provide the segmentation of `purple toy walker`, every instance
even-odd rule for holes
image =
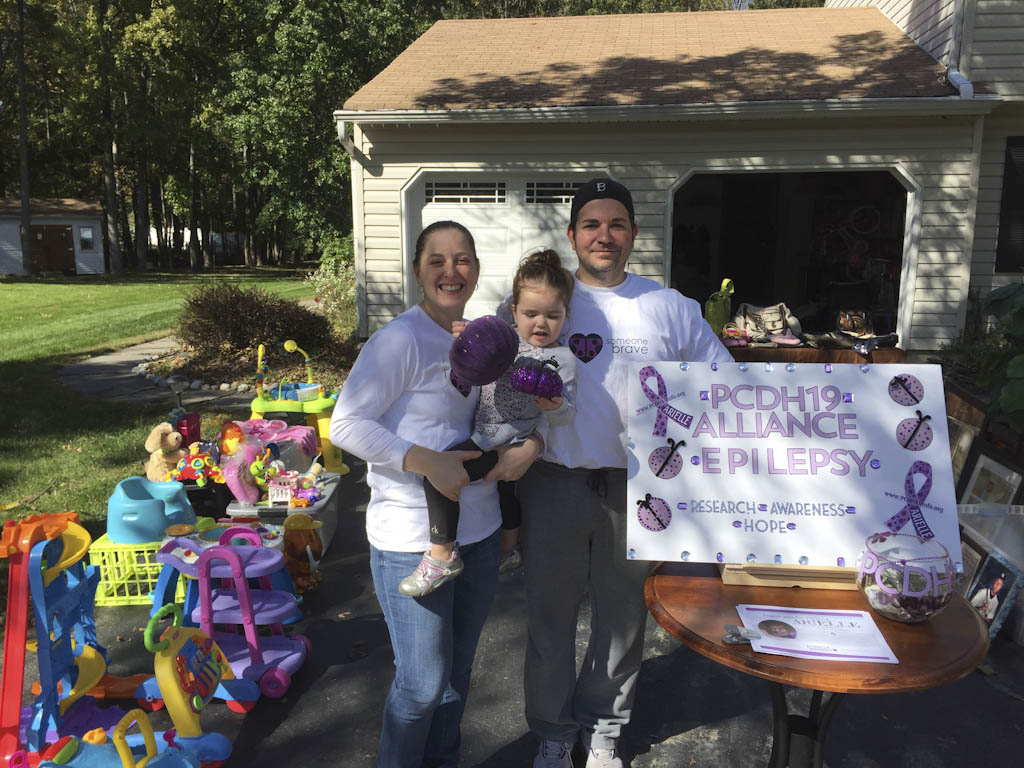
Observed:
[[[296,597],[286,591],[271,589],[270,575],[284,566],[282,553],[278,550],[257,546],[214,546],[204,550],[198,559],[199,606],[193,613],[203,632],[214,639],[225,655],[236,677],[258,682],[262,695],[277,699],[286,693],[291,683],[291,677],[303,664],[311,648],[309,640],[301,634],[290,638],[284,635],[281,622],[296,613]],[[257,544],[259,535],[250,529],[235,528],[227,530],[221,540],[254,536]],[[240,625],[244,633],[215,631],[214,625]],[[259,626],[270,626],[271,636],[259,636]],[[250,589],[249,579],[258,579],[259,589]],[[214,587],[211,579],[221,579],[222,586]]]

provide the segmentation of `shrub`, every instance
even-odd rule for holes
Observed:
[[[350,331],[351,320],[356,297],[356,286],[352,234],[332,242],[325,248],[319,267],[306,277],[306,283],[313,289],[315,298],[328,321],[335,330],[344,334]]]
[[[315,355],[332,341],[330,326],[326,319],[293,301],[281,298],[257,288],[243,288],[231,283],[217,282],[202,286],[186,294],[177,332],[177,336],[193,356],[201,360],[242,353],[253,356],[259,344],[265,344],[268,352],[280,355],[285,339],[294,339],[300,347]]]

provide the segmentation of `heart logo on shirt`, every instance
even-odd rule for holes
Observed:
[[[603,340],[601,336],[593,333],[585,335],[577,333],[571,335],[568,341],[568,345],[575,356],[584,363],[587,363],[594,359],[601,351],[603,347]]]
[[[457,391],[464,397],[468,397],[471,391],[471,386],[459,380],[454,371],[451,372],[449,377],[451,382]]]

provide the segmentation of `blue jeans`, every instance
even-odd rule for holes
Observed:
[[[385,703],[377,763],[382,768],[454,768],[458,765],[461,738],[460,725],[469,689],[472,660],[496,590],[500,552],[500,537],[497,532],[480,542],[460,547],[465,570],[455,579],[423,598],[412,598],[399,593],[398,583],[419,565],[421,553],[389,552],[370,547],[371,573],[378,598],[388,626],[395,658],[395,677]]]

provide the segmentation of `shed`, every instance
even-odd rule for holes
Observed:
[[[75,199],[63,198],[59,199],[31,199],[30,204],[32,256],[39,272],[56,272],[64,274],[101,274],[105,272],[102,232],[103,211],[101,204]],[[0,274],[28,274],[27,263],[23,256],[20,237],[21,200],[0,200]]]
[[[969,288],[993,282],[994,257],[971,275],[986,120],[1006,97],[971,82],[925,49],[875,6],[758,11],[439,21],[335,112],[340,136],[353,158],[352,178],[360,331],[365,335],[419,300],[410,264],[415,239],[423,225],[444,218],[456,218],[474,231],[482,264],[481,283],[468,311],[472,316],[490,312],[507,289],[517,260],[536,247],[553,247],[574,267],[565,234],[570,199],[577,184],[600,173],[617,178],[633,190],[639,230],[629,268],[702,301],[728,276],[736,283],[736,299],[761,304],[785,300],[811,328],[828,329],[841,309],[870,310],[877,332],[898,331],[903,347],[925,351],[957,337],[964,323]]]

